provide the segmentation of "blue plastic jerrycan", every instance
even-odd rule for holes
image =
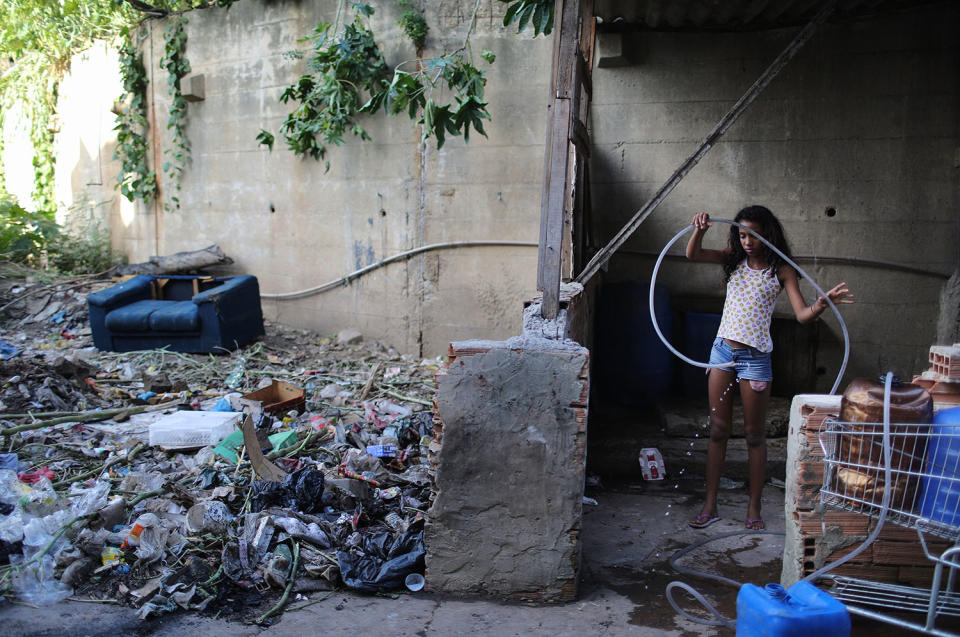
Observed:
[[[787,589],[778,584],[768,584],[763,588],[750,584],[743,585],[738,593],[736,637],[810,637],[814,635],[837,637],[849,636],[851,631],[850,615],[843,604],[806,581],[800,581]]]

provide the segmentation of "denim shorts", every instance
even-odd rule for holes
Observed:
[[[717,337],[714,342],[710,356],[709,363],[713,365],[732,362],[735,364],[728,371],[736,371],[738,379],[772,382],[772,374],[771,357],[770,353],[761,352],[755,348],[751,347],[740,349],[733,348],[723,338]]]

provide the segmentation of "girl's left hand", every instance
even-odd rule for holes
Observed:
[[[846,282],[842,282],[827,292],[827,295],[834,304],[854,304],[854,295],[846,286]],[[829,306],[826,300],[823,296],[819,296],[815,302],[816,308],[819,312],[825,311]]]

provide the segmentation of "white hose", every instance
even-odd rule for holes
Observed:
[[[830,393],[835,395],[847,366],[850,348],[850,341],[847,327],[837,307],[829,297],[812,278],[791,259],[769,241],[753,230],[741,224],[731,220],[711,217],[709,221],[724,223],[737,227],[749,233],[758,239],[798,272],[802,277],[810,283],[818,294],[824,298],[838,319],[842,331],[844,342],[844,354],[840,369]],[[705,368],[720,368],[731,367],[734,363],[714,364],[695,361],[684,355],[671,345],[664,336],[656,319],[654,297],[655,283],[661,264],[669,249],[682,236],[694,227],[690,225],[685,227],[672,238],[664,247],[657,258],[650,281],[649,305],[652,324],[658,336],[665,346],[675,355],[684,361],[695,366]]]
[[[874,541],[881,531],[887,515],[892,487],[890,437],[890,393],[893,376],[893,372],[888,372],[885,379],[883,413],[883,427],[882,448],[884,464],[884,487],[881,502],[881,509],[875,529],[860,546],[840,559],[825,566],[804,578],[808,582],[814,583],[826,573],[858,555],[863,551]]]

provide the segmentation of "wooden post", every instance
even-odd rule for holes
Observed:
[[[539,248],[537,285],[543,293],[542,316],[547,319],[556,318],[559,308],[559,295],[565,211],[569,200],[568,180],[571,137],[573,127],[572,120],[577,114],[572,111],[575,92],[581,90],[574,82],[574,74],[579,56],[580,28],[580,0],[557,0],[555,22],[558,26],[554,34],[554,52],[550,104],[548,114],[544,177],[541,205],[541,224]]]

